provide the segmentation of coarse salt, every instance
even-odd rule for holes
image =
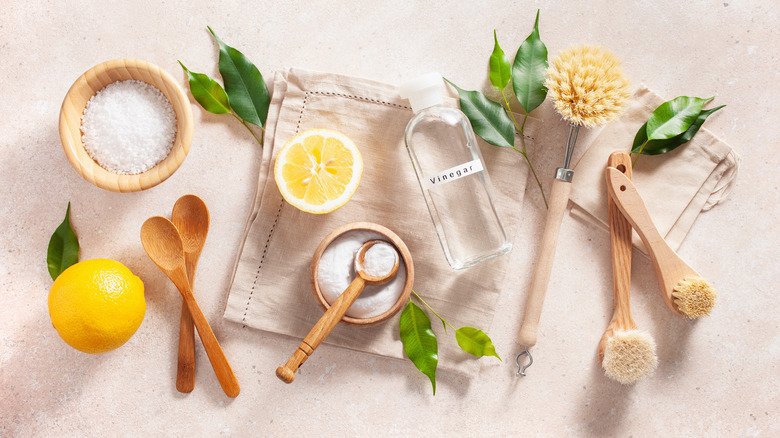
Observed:
[[[318,264],[317,273],[317,281],[321,292],[326,301],[332,304],[340,296],[355,277],[354,260],[358,250],[366,241],[387,238],[375,232],[364,230],[354,230],[343,234],[330,243],[323,253]],[[369,318],[377,316],[389,310],[397,302],[403,291],[406,281],[406,266],[401,259],[396,275],[387,283],[380,285],[368,285],[346,312],[347,316],[355,318]],[[370,247],[366,255],[371,251]]]
[[[81,131],[83,144],[90,157],[106,170],[119,174],[138,174],[147,171],[165,159],[172,149],[177,130],[175,113],[170,103],[160,90],[149,84],[136,80],[117,81],[106,86],[88,101],[82,117]]]

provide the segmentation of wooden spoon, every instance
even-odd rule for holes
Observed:
[[[209,212],[204,202],[198,197],[194,195],[185,195],[178,199],[173,208],[171,220],[180,234],[183,245],[187,275],[190,286],[194,290],[194,278],[198,261],[209,230]],[[178,361],[176,385],[177,390],[184,393],[190,393],[194,388],[195,356],[194,336],[195,332],[192,318],[184,300],[181,307],[180,334],[178,349]]]
[[[152,260],[171,280],[180,292],[186,304],[216,375],[225,393],[230,397],[235,397],[240,393],[240,388],[235,376],[208,322],[194,298],[187,276],[183,245],[182,240],[174,224],[164,217],[157,216],[149,219],[143,224],[141,231],[141,239],[144,249]]]
[[[366,285],[378,285],[386,283],[392,279],[398,271],[400,260],[397,250],[393,247],[395,254],[395,263],[391,270],[384,275],[376,277],[366,272],[363,265],[366,252],[376,243],[389,244],[381,240],[371,240],[363,244],[358,251],[355,258],[355,265],[356,277],[345,290],[328,309],[307,335],[285,365],[278,367],[276,371],[277,377],[286,383],[293,383],[295,371],[301,366],[330,333],[341,319],[349,308],[363,291]]]

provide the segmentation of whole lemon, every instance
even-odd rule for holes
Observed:
[[[121,263],[113,260],[103,259],[91,259],[74,264],[59,275],[50,289],[48,300],[49,312],[53,325],[62,339],[72,347],[86,353],[98,354],[113,350],[124,344],[136,331],[143,320],[146,308],[143,282]]]

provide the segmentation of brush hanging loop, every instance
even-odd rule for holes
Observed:
[[[533,359],[526,345],[524,351],[520,353],[516,356],[515,360],[517,367],[516,375],[526,376],[525,370],[530,367],[533,363]],[[527,355],[530,361],[524,366],[520,364],[520,359],[522,355]]]

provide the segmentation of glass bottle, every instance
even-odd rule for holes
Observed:
[[[405,142],[433,223],[448,263],[454,269],[465,269],[488,259],[505,254],[511,249],[494,204],[489,176],[469,120],[459,109],[444,106],[439,89],[442,84],[442,76],[437,73],[430,73],[403,84],[400,90],[401,97],[408,98],[415,114],[409,122],[405,131]]]

